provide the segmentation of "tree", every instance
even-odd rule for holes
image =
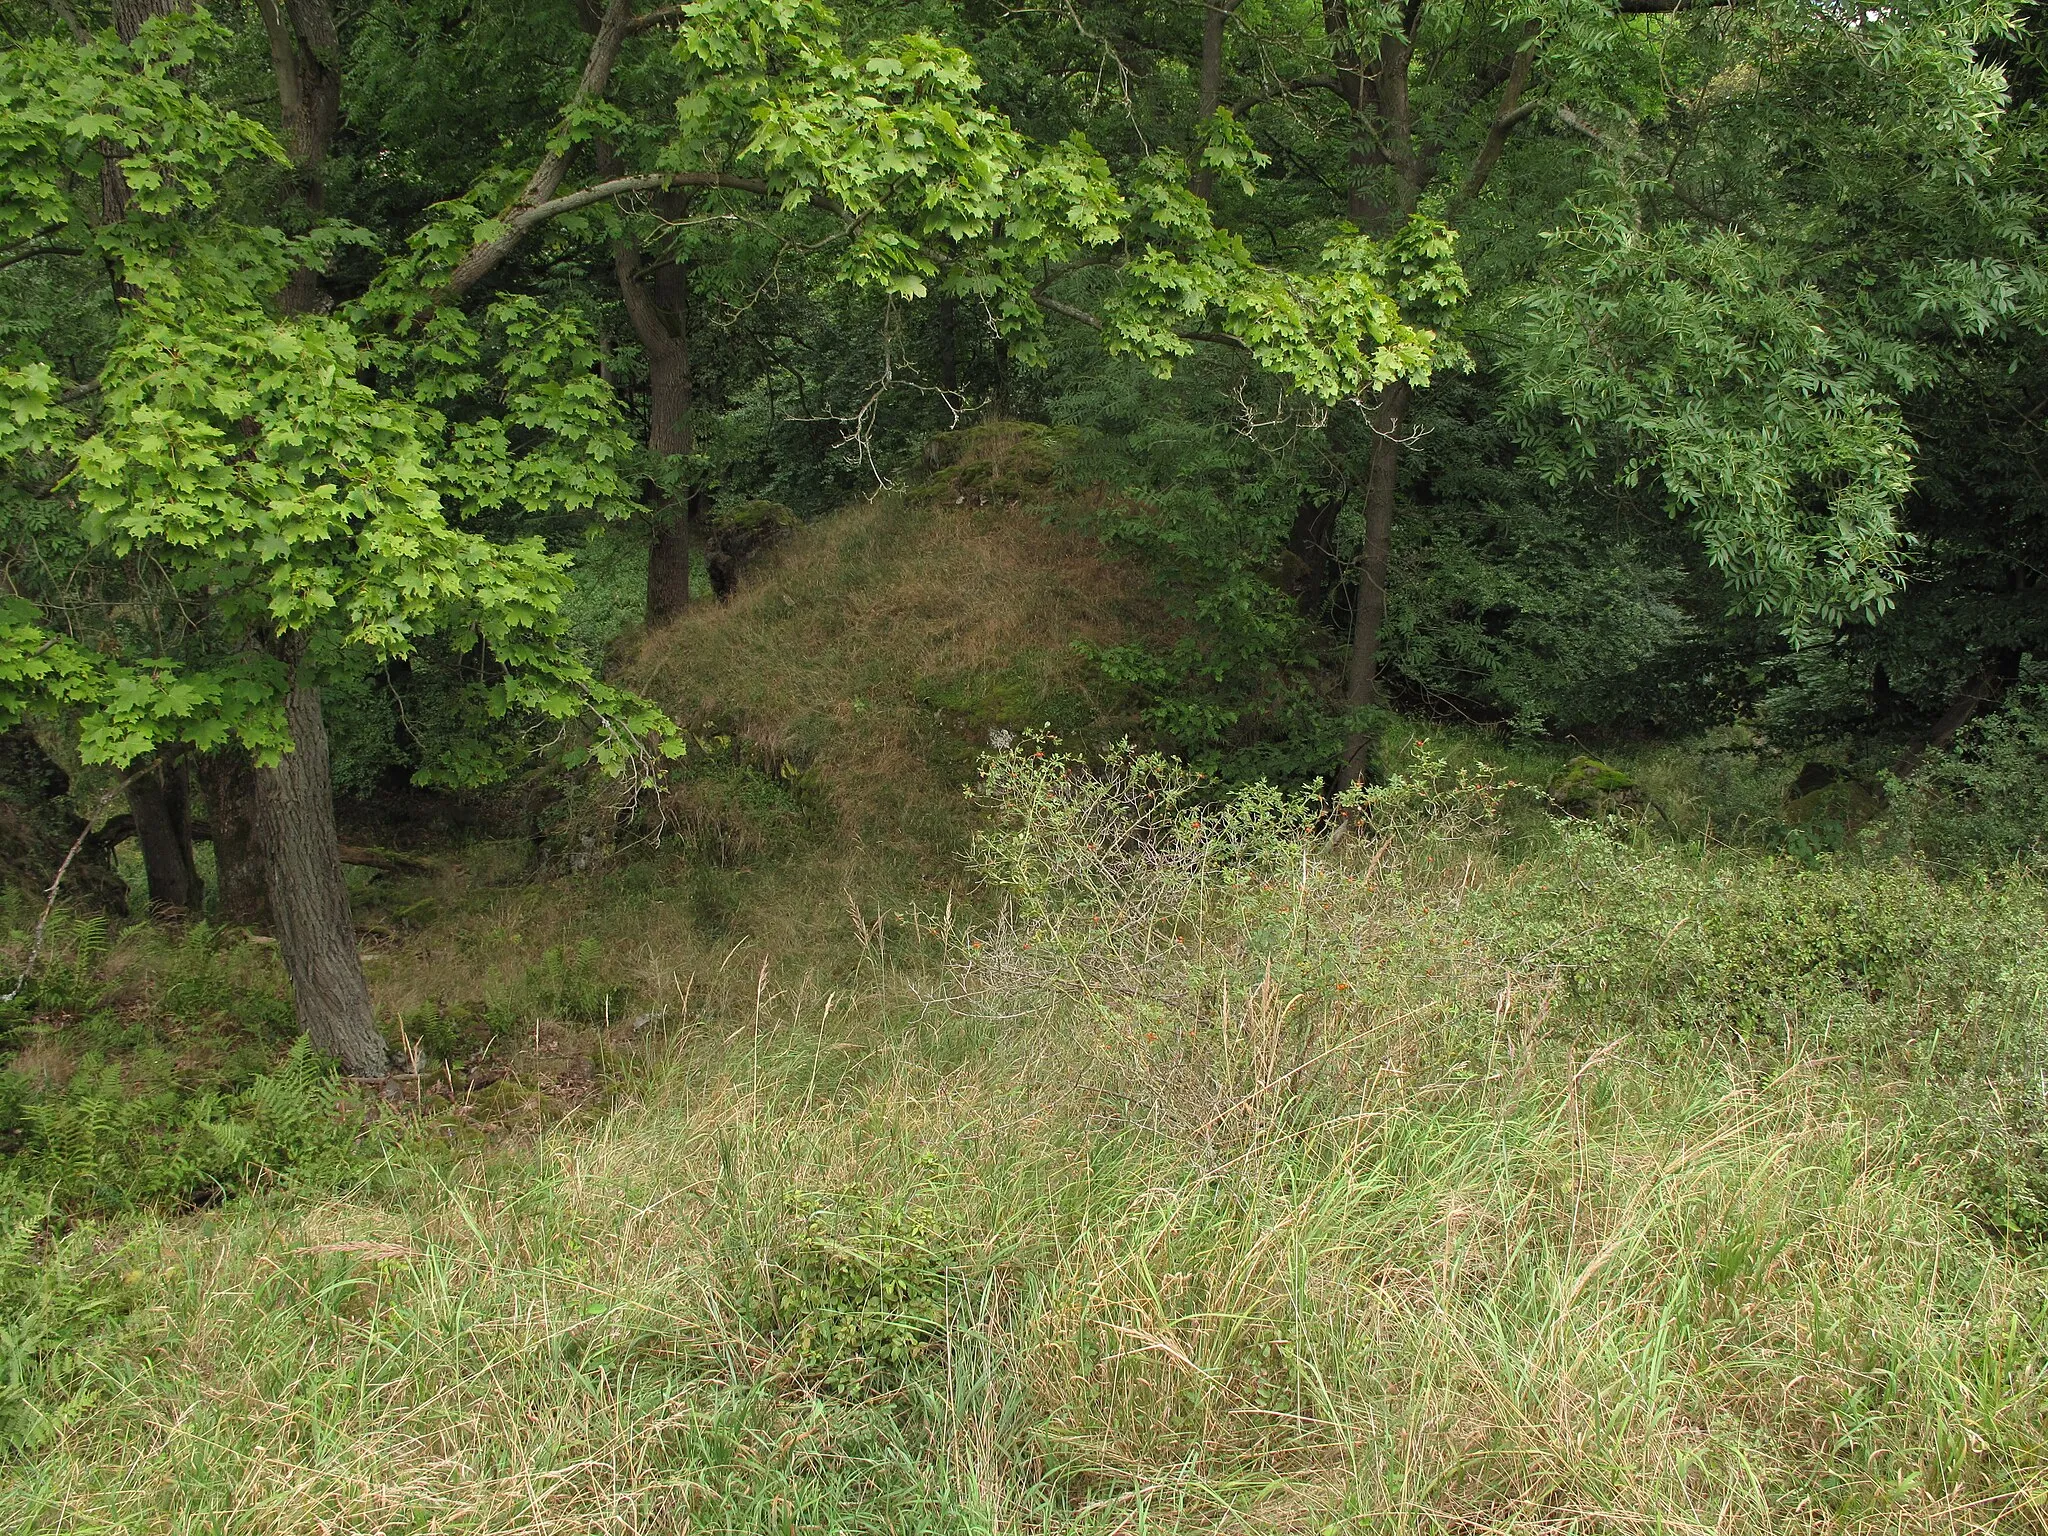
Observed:
[[[71,712],[86,761],[122,764],[175,743],[212,751],[233,742],[254,754],[269,895],[301,1023],[315,1044],[358,1074],[381,1075],[385,1057],[354,946],[335,838],[318,689],[322,671],[350,652],[401,658],[434,634],[475,659],[478,711],[494,719],[595,720],[594,756],[616,770],[675,747],[668,725],[652,707],[603,683],[560,640],[566,562],[530,538],[497,542],[462,528],[463,517],[509,498],[621,515],[632,505],[607,462],[623,457],[612,407],[573,325],[512,304],[497,319],[513,342],[496,364],[504,416],[459,422],[368,382],[369,358],[345,317],[274,311],[268,299],[326,256],[332,241],[237,223],[217,212],[223,178],[281,153],[265,131],[187,86],[197,52],[221,39],[206,19],[164,16],[136,34],[18,47],[0,65],[0,113],[11,126],[0,157],[0,242],[65,241],[118,264],[117,321],[94,378],[68,382],[30,336],[0,380],[8,428],[0,449],[18,478],[66,498],[103,561],[144,565],[194,617],[177,657],[124,654],[114,629],[79,638],[48,626],[31,603],[10,598],[0,654],[0,713],[10,722],[33,710]],[[95,223],[78,189],[94,185],[111,146],[129,194],[119,221]]]
[[[1689,528],[1718,585],[1805,640],[1882,611],[1901,578],[1901,527],[1913,447],[1900,414],[1912,380],[1961,333],[1940,317],[1998,299],[1975,257],[2014,260],[2013,182],[1989,172],[2000,106],[1975,52],[2007,24],[2003,6],[1924,4],[1864,17],[1792,3],[1686,7],[1655,0],[1535,9],[1332,0],[1327,4],[1148,11],[1107,3],[1077,9],[1078,27],[1047,27],[1027,45],[1049,87],[1013,72],[1020,116],[1085,126],[1106,145],[1120,117],[1133,147],[1179,140],[1217,225],[1241,235],[1262,264],[1292,264],[1334,217],[1387,239],[1421,218],[1448,231],[1470,292],[1404,296],[1403,317],[1468,350],[1479,382],[1459,398],[1513,424],[1536,501],[1625,505],[1645,540],[1667,516]],[[1316,424],[1326,458],[1305,483],[1292,543],[1322,549],[1349,523],[1354,577],[1343,700],[1357,713],[1380,700],[1390,564],[1416,429],[1418,376],[1382,379]],[[1918,314],[1917,361],[1901,369],[1904,320]],[[1353,731],[1342,771],[1361,772],[1370,738]],[[1312,413],[1281,411],[1267,437],[1297,433]],[[1213,168],[1234,155],[1239,177]]]

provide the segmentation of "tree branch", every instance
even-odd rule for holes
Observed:
[[[390,873],[429,873],[434,867],[426,860],[392,849],[359,845],[339,844],[340,862]],[[96,831],[90,831],[80,839],[80,846],[93,848],[97,854],[103,854],[137,835],[133,816],[125,812],[111,818]],[[194,821],[186,827],[194,843],[215,841],[215,832],[210,822]]]
[[[705,172],[669,172],[617,177],[532,206],[520,208],[502,220],[503,233],[474,247],[452,274],[447,288],[459,296],[487,276],[531,231],[554,218],[632,193],[693,187],[726,189],[766,196],[772,189],[760,179]]]
[[[1104,323],[1098,316],[1045,294],[1035,292],[1033,296],[1042,308],[1098,330],[1103,329]],[[1185,330],[1174,333],[1182,339],[1213,344],[1249,352],[1249,346],[1239,338],[1226,333],[1203,330]]]
[[[632,17],[630,0],[610,0],[586,61],[578,86],[555,131],[559,146],[546,150],[525,187],[500,221],[511,227],[523,214],[551,203],[565,175],[573,144],[566,131],[580,107],[604,94],[624,43]],[[500,238],[475,247],[457,268],[449,287],[458,294],[467,290],[499,263],[517,241]],[[520,226],[521,232],[534,226],[530,223]]]
[[[47,246],[18,252],[0,258],[0,269],[25,261],[48,256],[81,256],[86,254],[83,248],[64,246]]]
[[[684,14],[684,6],[672,5],[663,7],[633,18],[627,25],[627,34],[634,36],[681,19]]]
[[[1530,79],[1538,24],[1532,20],[1524,26],[1521,45],[1514,54],[1494,119],[1453,206],[1460,207],[1478,196],[1483,189],[1502,153],[1508,136],[1518,124],[1538,109],[1539,103],[1524,103],[1521,99]]]
[[[1041,307],[1098,330],[1103,329],[1103,322],[1098,316],[1047,295],[1038,294],[1034,296]]]

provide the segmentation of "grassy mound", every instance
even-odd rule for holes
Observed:
[[[968,823],[962,792],[993,733],[1051,724],[1066,734],[1096,739],[1119,729],[1118,702],[1079,646],[1120,644],[1157,619],[1142,601],[1144,577],[1111,559],[1060,513],[1071,511],[1055,482],[1056,444],[1046,428],[1001,422],[936,440],[927,455],[935,467],[922,481],[804,528],[747,574],[730,604],[701,603],[679,623],[643,639],[627,675],[696,736],[695,760],[685,765],[676,810],[705,851],[729,863],[750,860],[772,841],[776,814],[820,813],[835,839],[868,866],[879,856],[939,865],[964,848]]]
[[[1144,600],[1145,581],[1077,529],[1079,509],[1057,482],[1058,443],[1044,428],[1004,423],[950,435],[934,444],[921,480],[802,528],[743,572],[731,602],[701,601],[676,625],[626,642],[625,679],[658,700],[692,736],[668,797],[661,839],[613,851],[617,823],[602,784],[552,841],[567,854],[537,879],[530,844],[470,842],[443,855],[433,876],[382,878],[362,905],[390,916],[366,953],[379,1013],[408,1032],[451,1035],[445,1055],[549,1085],[535,1111],[601,1098],[608,1027],[654,1016],[667,1028],[707,1006],[743,1007],[767,968],[839,974],[858,959],[859,921],[937,891],[966,895],[970,810],[963,792],[993,734],[1049,724],[1083,742],[1116,736],[1127,723],[1078,643],[1117,644],[1159,622]],[[481,1124],[513,1119],[502,1087],[479,1112]]]

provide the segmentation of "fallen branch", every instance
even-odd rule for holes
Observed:
[[[341,863],[393,873],[419,874],[432,872],[434,866],[428,861],[400,851],[373,846],[340,844],[338,850]],[[133,817],[126,812],[112,818],[97,832],[88,832],[80,842],[91,842],[97,848],[109,850],[135,836]],[[215,839],[210,823],[192,822],[189,829],[194,842],[210,842]]]

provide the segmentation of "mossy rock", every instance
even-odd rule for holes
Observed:
[[[1571,815],[1596,816],[1647,803],[1646,797],[1632,776],[1626,772],[1589,755],[1579,755],[1568,761],[1547,787],[1548,797],[1557,808]]]
[[[763,538],[774,538],[795,528],[798,522],[796,515],[788,505],[764,498],[755,498],[723,505],[715,509],[708,520],[708,527],[714,533],[727,531],[736,536],[757,541]]]

